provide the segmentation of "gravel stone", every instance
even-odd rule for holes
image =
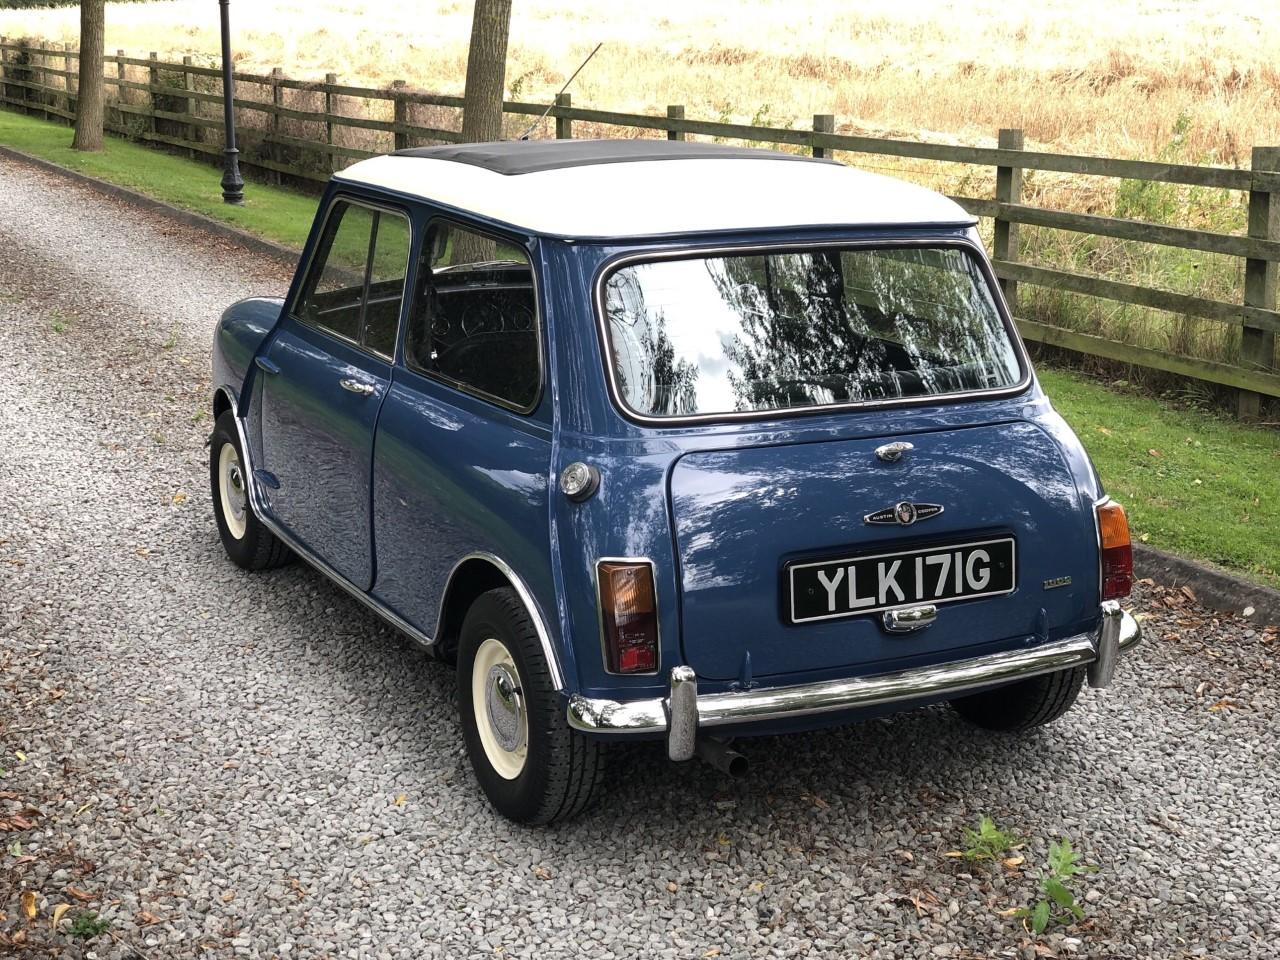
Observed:
[[[276,958],[591,957],[1265,957],[1280,937],[1280,822],[1275,631],[1205,610],[1180,593],[1143,582],[1133,600],[1149,636],[1106,691],[1087,691],[1062,722],[1024,737],[980,734],[940,706],[827,732],[741,743],[756,763],[747,782],[726,782],[706,766],[668,764],[658,743],[614,749],[606,803],[574,822],[539,831],[513,826],[491,812],[470,776],[455,715],[453,675],[305,565],[250,576],[224,559],[207,495],[208,357],[214,319],[235,298],[286,289],[288,268],[7,160],[0,164],[0,764],[0,817],[9,826],[0,855],[0,955],[75,960]],[[1088,920],[1035,939],[1003,911],[1032,903],[1049,841],[1065,834],[1098,871],[1079,886]],[[1021,867],[973,864],[945,856],[984,812],[1026,840]],[[84,942],[69,936],[67,921],[88,909],[112,921],[111,933]],[[38,921],[23,919],[22,892],[37,893]],[[58,931],[48,920],[58,903],[71,907]]]

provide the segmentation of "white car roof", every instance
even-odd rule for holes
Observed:
[[[852,169],[837,163],[766,150],[663,140],[545,140],[418,148],[363,160],[334,175],[336,180],[386,189],[498,221],[527,233],[577,238],[628,238],[801,227],[968,226],[976,221],[958,205],[939,193],[902,181]]]

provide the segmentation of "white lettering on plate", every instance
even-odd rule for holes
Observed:
[[[940,598],[944,595],[948,574],[951,564],[951,556],[948,552],[947,554],[933,555],[925,558],[926,565],[932,565],[937,564],[941,566],[936,588],[934,592],[935,597]]]
[[[828,612],[836,612],[836,591],[844,577],[845,568],[837,568],[834,578],[829,578],[827,572],[821,569],[817,570],[817,576],[828,594]],[[852,582],[851,584],[851,597],[852,595]]]
[[[965,576],[970,587],[976,591],[984,590],[991,581],[990,556],[986,550],[978,549],[972,552],[967,559],[965,569]],[[986,565],[975,573],[975,565],[978,560]]]
[[[855,565],[849,565],[849,586],[848,590],[849,606],[852,609],[856,609],[874,606],[876,602],[874,596],[860,597],[857,594],[856,577],[857,579],[857,569]]]
[[[894,560],[887,570],[883,561],[878,562],[879,603],[883,605],[886,601],[890,589],[897,595],[897,602],[905,601],[905,596],[896,580],[897,573],[901,565],[902,560]]]

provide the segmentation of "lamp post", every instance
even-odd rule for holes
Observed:
[[[234,86],[230,39],[229,16],[229,0],[219,0],[220,10],[225,140],[223,171],[221,184],[224,202],[238,205],[244,203],[244,183],[239,170],[234,121]]]

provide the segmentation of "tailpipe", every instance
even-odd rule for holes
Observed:
[[[709,738],[698,738],[695,747],[695,755],[701,760],[727,776],[736,779],[745,778],[749,769],[749,762],[747,758],[722,741]]]

